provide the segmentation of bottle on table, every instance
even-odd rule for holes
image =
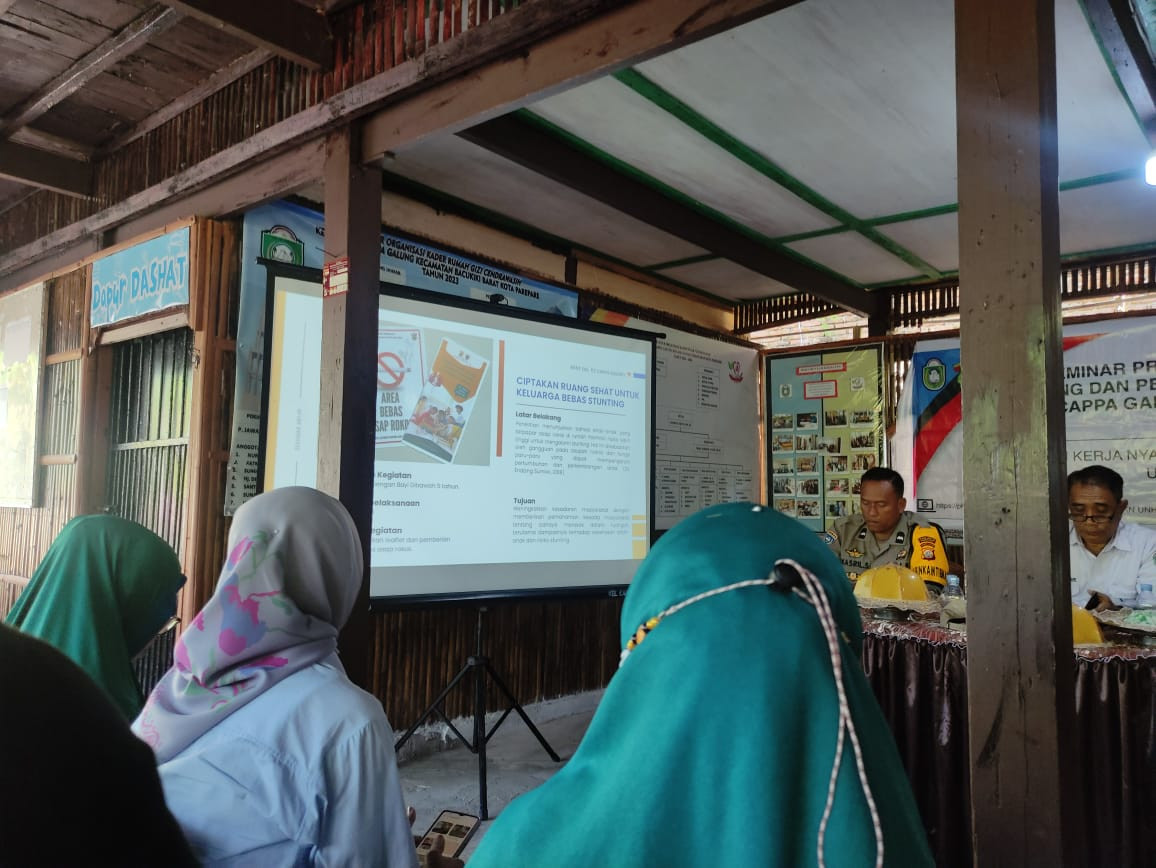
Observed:
[[[941,605],[945,606],[948,600],[953,598],[960,599],[964,599],[964,593],[961,586],[960,576],[953,574],[946,575],[946,585],[940,596]]]
[[[1156,594],[1153,590],[1153,585],[1149,583],[1142,583],[1138,585],[1138,594],[1135,608],[1142,609],[1156,609]]]
[[[962,589],[959,576],[954,574],[948,574],[946,578],[946,585],[939,597],[939,603],[941,611],[940,622],[945,626],[952,622],[959,623],[966,619],[966,605],[964,593]]]

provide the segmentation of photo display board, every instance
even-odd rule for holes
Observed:
[[[628,584],[648,550],[652,527],[654,336],[607,326],[589,325],[383,285],[379,313],[379,354],[371,579],[371,596],[379,606],[493,597],[605,592]],[[267,355],[269,369],[262,458],[264,488],[316,484],[323,295],[319,275],[271,267]]]
[[[827,529],[838,519],[859,510],[859,479],[866,470],[884,464],[882,344],[869,345],[799,354],[769,356],[765,359],[767,460],[768,487],[774,508],[796,518],[816,531]]]

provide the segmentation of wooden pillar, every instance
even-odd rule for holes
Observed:
[[[368,690],[368,667],[372,632],[368,608],[369,557],[372,522],[375,440],[374,427],[377,384],[378,309],[382,187],[380,166],[366,167],[357,163],[360,146],[355,128],[347,127],[327,137],[324,173],[325,191],[325,262],[348,259],[348,291],[323,298],[318,465],[317,487],[340,499],[353,517],[362,541],[364,570],[361,590],[349,621],[341,635],[339,645],[344,666],[352,680]]]
[[[191,228],[189,325],[195,334],[186,490],[185,535],[182,558],[187,578],[178,613],[185,628],[213,594],[225,556],[226,522],[223,512],[225,467],[228,459],[229,431],[222,418],[230,411],[231,381],[227,384],[223,376],[225,354],[235,352],[235,341],[229,337],[229,300],[239,283],[239,226],[208,220],[197,220]]]
[[[968,678],[974,862],[981,866],[1064,865],[1079,864],[1081,825],[1073,774],[1082,760],[1073,750],[1074,690],[1067,536],[1059,263],[1054,0],[959,0],[955,3],[964,482],[968,595]]]
[[[891,323],[891,302],[892,290],[878,290],[879,302],[873,313],[868,316],[867,334],[871,337],[883,337],[888,333]]]

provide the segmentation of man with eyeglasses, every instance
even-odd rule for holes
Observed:
[[[1094,465],[1072,472],[1068,478],[1068,510],[1072,527],[1069,534],[1072,602],[1086,607],[1094,594],[1098,595],[1090,608],[1103,609],[1134,602],[1139,583],[1156,583],[1156,531],[1121,520],[1129,502],[1123,498],[1123,478],[1106,466]]]

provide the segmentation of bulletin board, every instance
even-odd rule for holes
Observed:
[[[882,343],[765,357],[767,461],[767,483],[773,508],[798,519],[817,532],[828,528],[838,519],[858,510],[859,480],[865,470],[884,464],[884,376]]]

